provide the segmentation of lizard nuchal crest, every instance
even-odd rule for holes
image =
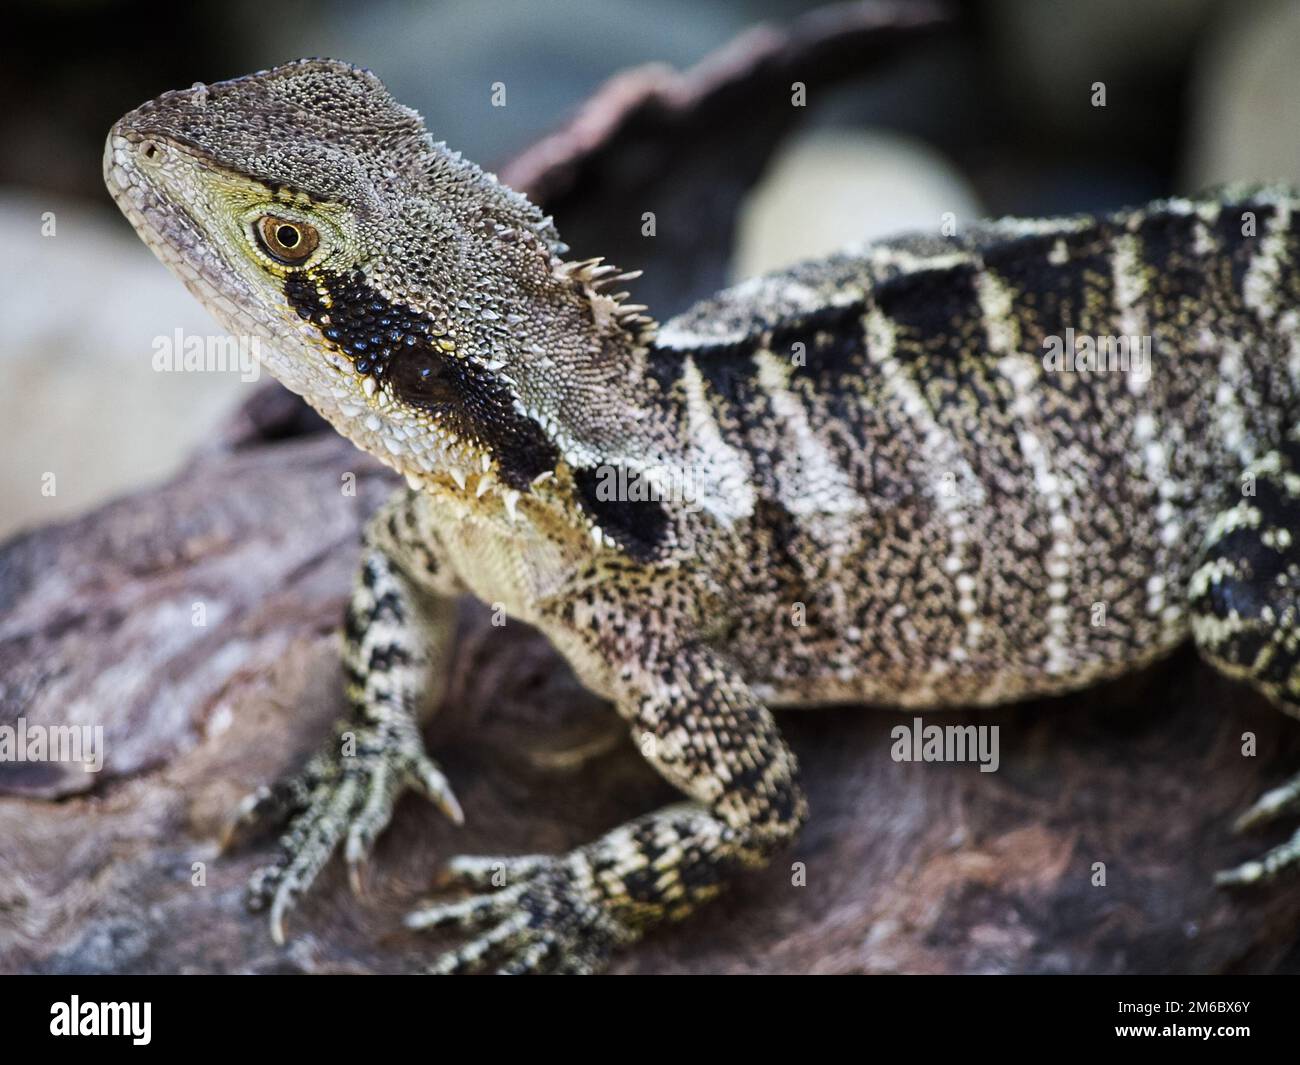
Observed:
[[[486,893],[416,911],[412,926],[476,929],[478,936],[434,962],[435,970],[592,971],[655,923],[691,913],[740,867],[760,864],[791,839],[807,813],[795,766],[768,706],[853,701],[920,707],[985,705],[1071,689],[1136,668],[1193,635],[1207,659],[1292,710],[1300,703],[1295,597],[1300,557],[1290,538],[1300,521],[1299,201],[1287,189],[1243,188],[1101,216],[985,223],[953,238],[901,237],[742,284],[659,328],[620,286],[634,278],[596,260],[569,262],[550,218],[431,136],[370,72],[330,60],[304,60],[240,79],[168,93],[121,118],[108,136],[104,177],[137,232],[229,331],[260,338],[267,367],[354,442],[406,476],[409,485],[371,520],[342,639],[354,751],[327,747],[297,776],[248,797],[239,822],[288,817],[279,860],[255,875],[250,900],[268,907],[277,939],[288,910],[339,846],[354,874],[408,786],[461,817],[447,780],[421,747],[419,718],[436,704],[456,595],[468,590],[542,629],[589,687],[612,700],[648,759],[689,800],[642,817],[567,855],[454,859],[454,876]],[[1262,880],[1300,858],[1300,834],[1224,880]],[[1300,805],[1300,782],[1270,792],[1246,817],[1252,824]],[[1069,360],[1043,354],[1067,337]]]

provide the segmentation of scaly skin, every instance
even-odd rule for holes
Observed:
[[[405,475],[410,486],[372,521],[343,639],[351,718],[303,774],[247,799],[240,821],[289,817],[280,860],[254,877],[252,902],[269,907],[277,939],[287,910],[338,847],[355,873],[405,787],[417,787],[459,820],[450,786],[419,744],[419,717],[436,704],[454,597],[466,590],[540,629],[627,722],[645,756],[688,800],[638,819],[565,856],[453,859],[452,877],[483,893],[412,913],[413,927],[458,926],[481,934],[433,963],[434,971],[591,972],[654,924],[688,915],[740,868],[764,863],[793,837],[807,813],[794,762],[768,706],[853,701],[920,707],[984,705],[1078,688],[1141,666],[1192,634],[1212,663],[1293,711],[1300,702],[1300,638],[1293,591],[1300,566],[1296,424],[1300,395],[1296,199],[1284,189],[1235,190],[1100,217],[990,223],[950,239],[901,238],[751,281],[660,327],[613,287],[633,279],[595,261],[569,263],[553,226],[531,204],[443,146],[365,70],[312,59],[228,82],[167,94],[124,117],[110,133],[104,167],[109,188],[142,237],[229,331],[261,337],[268,367],[350,439]],[[1045,343],[1071,329],[1078,335],[1150,337],[1150,372],[1066,372],[1044,359]],[[1300,858],[1300,833],[1291,843],[1222,877],[1227,883],[1264,879]],[[1298,783],[1268,794],[1244,820],[1254,824],[1297,807]]]

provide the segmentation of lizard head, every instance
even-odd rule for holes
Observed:
[[[104,175],[113,197],[148,245],[231,333],[257,338],[263,364],[356,443],[414,479],[447,475],[463,488],[467,478],[522,491],[552,472],[562,458],[582,462],[619,420],[608,401],[653,323],[601,287],[624,276],[595,262],[569,263],[550,220],[526,199],[430,137],[417,113],[397,103],[373,73],[332,60],[304,60],[231,81],[166,93],[123,117],[108,134]]]

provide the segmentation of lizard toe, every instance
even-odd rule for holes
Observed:
[[[421,928],[489,928],[463,946],[439,956],[429,969],[436,973],[474,972],[493,966],[498,973],[593,972],[602,968],[615,948],[634,939],[636,935],[613,916],[593,880],[587,856],[580,850],[564,857],[528,856],[512,859],[472,857],[455,858],[448,868],[462,882],[495,887],[499,890],[420,910],[408,917],[407,926]]]
[[[450,902],[432,904],[413,911],[407,915],[404,922],[408,928],[422,930],[453,928],[464,930],[473,930],[484,927],[492,921],[509,913],[513,907],[515,900],[522,891],[522,884],[513,889],[492,894],[481,894]]]
[[[559,972],[563,962],[558,941],[550,938],[542,938],[534,941],[517,951],[513,957],[499,966],[495,971],[495,975],[526,975]]]
[[[312,797],[330,771],[320,758],[316,756],[301,771],[281,778],[268,785],[263,785],[242,798],[220,834],[220,846],[223,851],[230,850],[246,841],[261,830],[285,823],[308,808]]]
[[[1300,829],[1289,840],[1271,849],[1257,859],[1246,862],[1232,869],[1221,871],[1215,875],[1215,884],[1221,886],[1249,886],[1268,882],[1285,871],[1294,872],[1300,865]]]
[[[440,955],[428,968],[429,974],[442,975],[463,974],[482,971],[499,958],[509,958],[529,952],[533,944],[529,932],[529,915],[523,911],[514,911],[488,930],[457,949]]]
[[[357,780],[344,775],[334,783],[322,787],[304,812],[292,824],[280,841],[280,858],[274,863],[256,871],[250,880],[246,897],[250,909],[257,911],[269,907],[272,937],[278,945],[284,941],[283,922],[286,914],[323,868],[344,833],[357,791]]]
[[[1266,792],[1234,822],[1233,832],[1243,832],[1267,824],[1290,813],[1300,811],[1300,774],[1297,774],[1281,785]]]
[[[439,875],[438,886],[458,886],[480,890],[505,888],[512,883],[519,883],[555,859],[545,855],[505,856],[481,856],[461,855],[450,860]]]
[[[301,773],[255,793],[243,801],[235,816],[236,826],[286,814],[290,824],[280,840],[278,861],[256,871],[250,880],[246,897],[250,910],[270,910],[273,939],[282,943],[284,918],[341,844],[352,892],[362,894],[362,872],[377,839],[390,822],[396,802],[406,788],[414,788],[428,796],[456,822],[462,819],[461,811],[440,768],[420,750],[417,732],[412,740],[379,730],[357,734],[356,752],[345,756],[317,755]]]

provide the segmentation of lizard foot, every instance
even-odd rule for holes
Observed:
[[[278,945],[284,942],[284,916],[314,880],[342,840],[353,891],[361,892],[361,869],[379,834],[389,824],[396,799],[408,788],[415,788],[431,800],[457,825],[463,822],[462,812],[441,769],[424,753],[418,734],[396,735],[390,730],[357,729],[354,752],[323,752],[312,758],[300,773],[249,795],[241,803],[225,838],[229,841],[257,825],[288,820],[288,827],[280,840],[280,855],[275,862],[259,869],[249,878],[247,904],[255,911],[269,909],[272,937]]]
[[[500,974],[567,973],[588,974],[603,968],[613,950],[636,939],[638,934],[611,915],[604,895],[594,880],[591,861],[581,849],[564,856],[460,857],[451,861],[441,883],[489,890],[454,902],[434,904],[408,914],[406,925],[416,929],[454,928],[481,933],[458,949],[443,953],[428,969],[438,975],[490,970]]]
[[[1216,874],[1215,883],[1221,885],[1245,885],[1270,880],[1284,870],[1300,864],[1300,829],[1288,841],[1273,848],[1259,858]],[[1269,823],[1287,814],[1300,810],[1300,773],[1279,786],[1267,792],[1237,819],[1233,827],[1235,831],[1240,832]]]

